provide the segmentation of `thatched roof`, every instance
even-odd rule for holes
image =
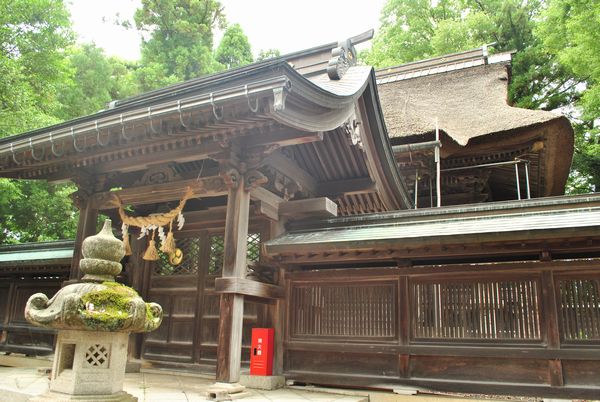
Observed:
[[[482,58],[463,66],[438,73],[439,68],[427,72],[409,73],[405,70],[394,76],[383,70],[378,72],[378,90],[387,128],[390,138],[406,137],[431,133],[435,128],[437,118],[439,129],[444,132],[460,145],[465,146],[471,139],[495,133],[505,132],[565,118],[550,112],[512,107],[506,103],[508,78],[506,63],[484,64]]]

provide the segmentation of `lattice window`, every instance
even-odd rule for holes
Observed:
[[[414,319],[413,336],[419,338],[466,339],[505,339],[540,340],[539,283],[534,280],[506,281],[466,281],[458,283],[413,283],[413,302],[412,306]]]
[[[200,251],[200,239],[196,238],[186,238],[182,239],[177,239],[177,247],[183,251],[183,261],[178,265],[172,265],[169,261],[169,255],[166,254],[159,251],[160,260],[156,262],[154,273],[161,276],[172,275],[185,275],[196,274],[198,270]]]
[[[249,233],[247,239],[247,248],[248,246],[247,255],[247,260],[250,262],[257,262],[260,258],[260,233]]]
[[[558,299],[563,339],[567,341],[577,341],[600,340],[600,288],[598,280],[573,279],[559,281],[559,295]]]
[[[224,246],[224,236],[211,236],[209,241],[210,241],[209,271],[210,274],[215,274],[218,272],[220,272],[223,264]]]
[[[367,338],[392,338],[396,336],[397,308],[396,283],[382,283],[380,284],[344,284],[335,286],[315,284],[298,286],[294,286],[291,293],[291,332],[293,337],[308,337]]]
[[[223,263],[224,243],[224,237],[221,235],[215,235],[210,237],[209,241],[210,243],[209,270],[209,274],[215,274],[221,271]],[[248,246],[247,257],[248,261],[257,262],[260,257],[260,233],[249,233],[247,239],[247,248]]]
[[[109,364],[110,352],[109,347],[99,344],[94,344],[89,347],[86,351],[85,356],[85,363],[87,367],[102,368],[108,368]]]

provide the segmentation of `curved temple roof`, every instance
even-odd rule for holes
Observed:
[[[282,57],[161,89],[128,100],[113,102],[109,108],[92,115],[0,140],[0,177],[65,179],[74,176],[77,168],[84,167],[96,173],[122,169],[133,171],[127,166],[128,154],[137,146],[146,146],[149,153],[156,153],[158,158],[164,149],[145,145],[182,138],[197,147],[206,146],[208,140],[216,141],[218,136],[229,141],[239,138],[251,146],[257,129],[263,134],[268,130],[279,130],[277,124],[303,132],[324,132],[326,137],[334,131],[360,136],[359,144],[364,152],[358,154],[377,188],[378,196],[386,210],[410,207],[410,201],[394,161],[376,94],[375,74],[371,67],[351,66],[340,80],[330,79],[313,65],[305,77]],[[157,130],[158,122],[164,120],[175,122],[166,130]],[[198,153],[197,160],[211,155]],[[171,160],[178,161],[178,154],[174,152]],[[193,122],[186,128],[185,119]],[[323,49],[317,48],[316,53],[323,54]],[[110,163],[118,159],[118,166]],[[185,158],[193,161],[194,155]]]

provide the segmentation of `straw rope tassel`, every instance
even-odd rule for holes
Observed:
[[[173,233],[172,226],[172,220],[169,227],[169,231],[164,242],[162,244],[160,249],[163,253],[170,254],[174,252],[176,248],[176,245]]]
[[[156,247],[155,234],[156,236],[156,230],[153,230],[153,234],[148,246],[148,247],[144,254],[143,259],[149,261],[155,261],[160,259],[157,248]]]

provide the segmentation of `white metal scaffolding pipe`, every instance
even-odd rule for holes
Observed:
[[[435,150],[436,175],[436,187],[437,207],[441,207],[441,172],[440,149],[440,142],[439,133],[438,120],[436,117],[435,130],[435,134],[436,138],[435,139],[436,143]]]
[[[419,172],[418,167],[415,172],[415,178],[414,197],[414,203],[415,209],[418,209],[418,188]]]
[[[520,183],[518,167],[518,163],[514,163],[515,171],[516,188],[518,200],[521,200],[521,198]]]
[[[525,172],[526,180],[527,200],[531,198],[530,190],[529,173],[528,168],[529,164],[528,161],[524,161]]]

